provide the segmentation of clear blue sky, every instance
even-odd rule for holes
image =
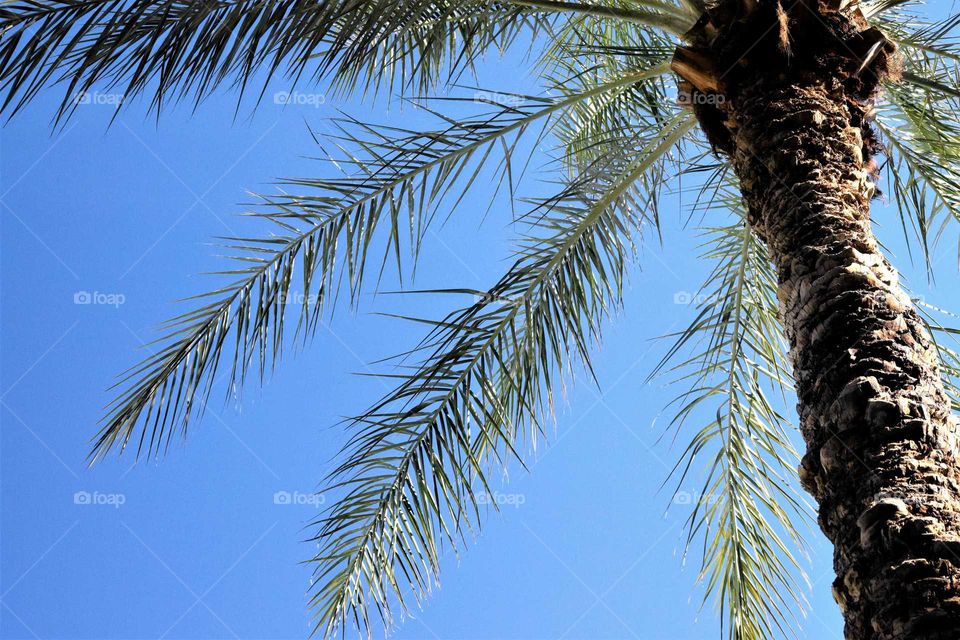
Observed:
[[[305,597],[310,580],[308,524],[318,513],[316,504],[275,505],[275,492],[312,493],[344,439],[338,418],[361,410],[384,391],[379,380],[352,375],[414,343],[420,329],[372,313],[404,309],[437,316],[449,302],[366,296],[355,313],[342,306],[305,353],[289,356],[263,389],[248,387],[240,407],[221,404],[222,388],[187,442],[158,463],[113,457],[89,471],[83,461],[115,375],[138,360],[157,323],[182,309],[172,301],[210,288],[199,273],[223,266],[209,239],[241,232],[246,190],[269,190],[272,178],[330,172],[329,165],[307,158],[318,151],[307,132],[341,108],[361,119],[416,125],[417,113],[353,102],[275,106],[271,92],[254,115],[233,120],[233,96],[215,96],[194,113],[184,106],[165,112],[157,123],[137,99],[109,126],[111,97],[97,96],[56,133],[49,120],[59,93],[47,92],[2,130],[2,386],[2,530],[0,636],[7,638],[300,638],[309,631]],[[701,611],[694,557],[684,563],[682,525],[690,506],[669,504],[669,492],[657,490],[679,452],[657,441],[664,425],[657,415],[676,391],[643,383],[664,347],[650,340],[690,321],[693,308],[673,303],[676,292],[697,290],[707,266],[697,263],[694,231],[683,226],[686,203],[677,195],[666,199],[665,246],[648,243],[630,280],[623,313],[610,323],[596,361],[600,390],[582,380],[567,394],[549,445],[531,458],[531,474],[515,469],[501,490],[521,503],[490,514],[483,534],[464,557],[446,557],[441,591],[395,634],[399,638],[609,638],[680,639],[717,637],[719,621],[709,606]],[[501,202],[482,223],[486,202],[471,197],[428,244],[416,280],[417,287],[487,287],[505,265],[511,235],[509,211]],[[811,608],[803,634],[809,638],[841,638],[841,620],[830,595],[830,551],[818,531],[811,531]],[[892,212],[878,211],[883,238],[919,293],[927,293],[923,273],[910,267]],[[939,253],[940,288],[932,298],[957,308],[955,245],[946,244]],[[522,62],[510,58],[481,68],[483,85],[499,90],[505,77],[526,83]],[[97,293],[100,304],[75,304],[80,292]],[[86,492],[98,504],[76,504],[76,492]]]

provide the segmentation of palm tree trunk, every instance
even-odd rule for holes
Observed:
[[[819,502],[819,524],[834,546],[834,595],[843,612],[848,640],[960,639],[960,455],[956,422],[941,382],[935,346],[891,266],[882,255],[871,230],[870,201],[875,191],[869,169],[869,130],[860,101],[854,100],[840,81],[808,79],[783,84],[782,78],[742,87],[728,109],[736,124],[730,127],[730,154],[739,177],[753,229],[765,239],[778,271],[781,311],[796,378],[802,434],[808,447],[800,469],[803,485]]]
[[[673,66],[682,79],[681,92],[713,94],[714,100],[690,100],[710,142],[733,160],[753,230],[765,240],[778,272],[781,312],[797,385],[800,426],[807,448],[800,467],[801,482],[819,503],[819,524],[834,546],[834,595],[845,617],[845,636],[851,640],[960,640],[960,455],[957,424],[941,381],[935,345],[893,270],[880,251],[871,229],[870,202],[874,194],[872,153],[877,150],[868,119],[882,79],[896,77],[897,50],[878,29],[871,27],[856,3],[843,0],[718,0],[687,35],[689,46],[677,50]]]

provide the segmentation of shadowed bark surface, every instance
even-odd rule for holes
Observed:
[[[926,329],[872,234],[870,215],[876,145],[869,127],[870,110],[880,79],[896,74],[896,52],[877,29],[869,28],[856,7],[840,11],[839,3],[799,2],[792,6],[762,2],[729,2],[706,14],[692,34],[694,46],[678,51],[674,66],[690,92],[713,93],[722,100],[690,100],[713,146],[733,159],[754,230],[765,240],[778,272],[781,310],[797,384],[801,430],[808,448],[800,469],[802,484],[819,502],[819,524],[834,546],[834,594],[846,620],[845,635],[851,639],[960,639],[960,466],[956,423],[941,381],[936,350]]]

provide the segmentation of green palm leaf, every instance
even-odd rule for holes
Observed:
[[[158,351],[130,370],[120,382],[121,389],[97,437],[91,457],[97,460],[115,446],[124,449],[135,439],[136,454],[153,455],[168,447],[176,430],[184,434],[194,414],[202,412],[225,352],[233,357],[227,388],[242,382],[250,366],[257,361],[261,376],[278,358],[284,342],[285,319],[291,311],[297,311],[297,333],[305,338],[312,333],[326,301],[335,298],[340,273],[345,273],[351,298],[359,291],[366,270],[368,250],[378,229],[385,225],[398,269],[402,262],[401,241],[409,236],[413,257],[431,219],[430,210],[448,201],[461,199],[483,167],[500,157],[502,177],[510,178],[513,151],[519,138],[538,124],[543,125],[578,102],[667,71],[663,65],[633,71],[560,99],[524,97],[522,102],[470,120],[446,123],[443,129],[419,133],[391,127],[374,127],[350,120],[337,122],[341,134],[330,139],[352,147],[341,164],[354,170],[351,176],[333,179],[288,179],[283,186],[302,190],[299,195],[267,196],[256,216],[270,223],[275,233],[257,238],[228,238],[225,245],[239,265],[220,274],[233,279],[226,285],[195,297],[201,305],[167,322]]]
[[[480,522],[478,493],[488,491],[487,468],[519,453],[521,443],[536,440],[537,426],[555,374],[566,369],[572,355],[588,363],[590,342],[599,334],[600,322],[611,305],[616,304],[630,240],[650,196],[636,191],[637,180],[669,153],[693,124],[692,116],[679,116],[619,168],[607,163],[545,204],[548,211],[519,246],[517,260],[507,274],[476,303],[436,323],[420,349],[429,355],[410,372],[387,376],[397,381],[397,388],[353,422],[356,430],[347,449],[346,461],[333,473],[332,483],[346,493],[319,524],[316,587],[312,602],[317,611],[317,629],[330,638],[348,619],[368,633],[374,612],[389,626],[395,605],[405,611],[408,588],[419,602],[431,589],[438,576],[442,541],[457,549]]]
[[[695,116],[675,113],[672,84],[664,79],[677,43],[708,6],[703,0],[605,0],[321,0],[13,0],[0,6],[0,109],[12,115],[47,86],[65,89],[57,117],[69,116],[80,93],[102,84],[131,97],[146,94],[156,110],[182,98],[199,101],[226,83],[243,93],[282,74],[290,83],[327,81],[333,91],[427,95],[439,84],[452,85],[486,53],[528,45],[549,96],[513,95],[510,106],[459,119],[431,109],[463,101],[452,97],[420,105],[440,122],[434,130],[418,131],[339,118],[323,143],[337,146],[345,176],[289,178],[279,195],[263,196],[254,216],[267,233],[222,240],[233,261],[225,284],[195,297],[195,307],[167,323],[158,352],[127,372],[90,454],[96,460],[115,447],[155,456],[201,412],[221,372],[232,390],[254,369],[263,377],[276,363],[291,334],[305,341],[342,290],[353,303],[369,278],[393,263],[401,279],[411,270],[436,212],[454,208],[487,172],[496,176],[491,199],[506,185],[513,196],[515,153],[531,131],[551,136],[562,192],[532,207],[508,272],[487,291],[445,290],[478,296],[478,301],[439,320],[413,318],[429,327],[428,336],[388,378],[394,390],[352,422],[352,436],[330,483],[341,497],[316,526],[315,629],[328,638],[352,623],[363,633],[426,597],[437,581],[443,548],[460,549],[481,523],[480,495],[489,491],[490,470],[503,468],[537,442],[556,387],[575,363],[590,369],[590,351],[610,310],[617,306],[639,226],[657,222],[660,191],[677,174],[700,173],[709,208],[726,210],[730,221],[705,227],[703,257],[714,264],[693,324],[677,335],[657,372],[672,372],[682,386],[671,428],[694,427],[674,474],[680,488],[699,469],[703,482],[687,525],[687,545],[702,541],[701,580],[733,640],[754,640],[792,633],[803,599],[794,550],[807,509],[788,481],[796,464],[789,423],[776,407],[792,390],[777,313],[776,279],[760,241],[747,225],[727,165],[704,164],[709,151],[689,137]],[[906,233],[929,261],[933,246],[960,218],[960,43],[955,35],[960,17],[926,21],[904,0],[860,2],[862,13],[895,37],[904,55],[903,78],[889,84],[874,125],[889,156],[886,175]],[[938,347],[954,403],[960,358],[945,339]],[[687,172],[674,171],[674,155],[689,161]],[[956,334],[931,321],[941,338]]]
[[[704,230],[703,257],[716,264],[698,294],[697,316],[689,327],[674,336],[674,343],[656,371],[671,371],[684,390],[675,401],[676,412],[669,429],[682,430],[703,413],[714,417],[704,424],[698,423],[674,471],[679,490],[686,493],[693,509],[687,520],[688,545],[698,538],[703,542],[701,575],[707,597],[714,596],[730,637],[735,640],[770,638],[778,634],[795,635],[796,612],[806,601],[797,579],[801,571],[790,547],[803,542],[796,522],[812,512],[790,483],[799,460],[790,437],[792,427],[776,407],[776,398],[786,398],[793,390],[778,313],[777,282],[763,245],[750,229],[735,194],[724,184],[710,204],[721,204],[733,212],[733,223]],[[704,476],[700,490],[681,489],[699,465]],[[717,215],[716,206],[710,207],[712,217]]]
[[[885,175],[902,220],[905,232],[911,232],[918,240],[929,266],[931,249],[950,226],[960,221],[960,193],[955,176],[960,167],[960,66],[960,43],[954,33],[960,22],[960,16],[952,16],[942,21],[930,22],[912,13],[887,16],[884,27],[894,34],[904,53],[904,73],[902,82],[887,84],[884,103],[880,103],[875,123],[889,156]]]
[[[329,76],[341,89],[354,90],[361,81],[367,89],[383,86],[428,91],[443,79],[455,77],[488,49],[505,50],[522,34],[534,39],[560,14],[606,15],[611,18],[630,19],[676,32],[692,22],[690,14],[667,2],[646,0],[634,8],[537,0],[490,2],[486,0],[324,0],[318,3],[299,0],[16,0],[0,6],[0,84],[6,95],[0,110],[17,111],[47,85],[66,85],[58,117],[68,116],[77,105],[77,98],[100,82],[123,93],[125,102],[146,91],[152,92],[152,105],[158,110],[167,102],[193,96],[197,102],[228,80],[242,91],[253,82],[265,83],[278,72],[294,81],[305,75],[314,80]]]

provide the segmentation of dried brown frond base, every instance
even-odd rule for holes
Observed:
[[[681,103],[692,106],[709,140],[717,151],[731,153],[736,119],[730,117],[729,106],[755,83],[776,81],[786,87],[800,82],[827,79],[840,84],[861,125],[867,125],[871,111],[870,106],[882,82],[899,74],[899,60],[895,46],[880,30],[869,26],[856,4],[837,0],[816,2],[812,0],[789,3],[755,0],[728,0],[711,7],[687,35],[688,46],[677,48],[672,68],[687,84],[681,87]],[[865,139],[865,157],[869,158],[876,148],[872,135]]]

